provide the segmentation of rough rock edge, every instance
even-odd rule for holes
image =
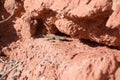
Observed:
[[[30,14],[29,17],[27,15],[26,17],[30,18],[39,19],[41,18],[43,21],[43,23],[47,23],[47,28],[50,33],[55,33],[59,30],[61,32],[71,36],[71,37],[78,38],[89,39],[89,40],[104,44],[111,46],[120,46],[119,21],[119,14],[117,19],[116,17],[115,20],[113,20],[114,15],[117,10],[118,12],[119,6],[115,7],[114,8],[115,4],[116,1],[119,2],[118,0],[115,1],[115,0],[112,1],[108,0],[103,1],[99,0],[93,1],[95,0],[86,0],[86,2],[81,0],[73,1],[75,0],[68,0],[64,1],[58,0],[60,1],[50,0],[52,1],[45,0],[41,0],[39,1],[35,0],[33,1],[29,0],[25,0],[24,3],[24,7],[26,11],[26,13]],[[27,33],[29,33],[31,34],[28,35],[32,35],[35,34],[35,30],[34,33],[30,33],[30,29],[29,29]],[[67,22],[65,23],[64,24],[64,19]],[[110,21],[115,21],[115,23],[113,23]],[[31,24],[28,22],[24,22],[29,24]],[[30,27],[33,27],[29,25],[28,27],[32,28]],[[34,4],[32,7],[31,4]],[[58,4],[61,3],[63,4]],[[55,15],[50,15],[53,14]],[[56,26],[57,28],[54,27]],[[109,27],[112,26],[114,27]],[[39,7],[38,5],[39,3]],[[50,24],[51,22],[51,26]],[[23,35],[22,37],[24,37]],[[77,28],[74,28],[75,27]]]

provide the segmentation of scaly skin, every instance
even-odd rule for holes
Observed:
[[[47,38],[47,40],[53,40],[66,41],[67,39],[68,38],[64,36],[52,35],[44,35],[44,38]]]

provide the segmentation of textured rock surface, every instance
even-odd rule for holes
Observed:
[[[97,45],[99,44],[93,44],[99,47],[92,47],[87,45],[89,44],[84,44],[80,42],[78,41],[80,40],[74,40],[70,42],[53,40],[47,40],[44,38],[40,38],[42,39],[32,39],[28,41],[21,44],[19,41],[10,45],[9,48],[11,48],[10,53],[10,60],[16,61],[17,62],[24,61],[23,63],[10,72],[10,73],[7,78],[7,80],[11,79],[24,80],[22,79],[28,80],[32,80],[37,79],[37,80],[41,79],[50,80],[81,80],[79,79],[86,80],[119,80],[119,66],[120,57],[119,50],[110,49],[106,47]],[[7,70],[6,69],[7,66],[8,68],[7,69],[12,68],[6,64],[4,68],[3,66],[3,70]],[[11,63],[11,65],[16,65],[13,63]]]
[[[119,12],[120,8],[119,6],[120,0],[17,0],[17,5],[16,10],[12,18],[6,22],[0,24],[0,79],[3,80],[119,80],[120,70],[120,50],[118,50],[114,47],[109,47],[110,45],[120,47],[120,33],[119,25],[120,27]],[[13,4],[9,4],[10,0],[6,0],[3,8],[2,6],[2,12],[0,12],[0,15],[8,16],[11,11]],[[65,38],[65,40],[55,39],[57,38],[43,37],[48,33],[56,34]],[[89,39],[87,40],[78,40],[80,39]],[[109,46],[102,45],[100,43],[108,45]],[[8,56],[4,58],[3,54]],[[8,73],[5,75],[6,71]],[[90,40],[94,42],[90,42]]]
[[[46,23],[50,18],[52,25],[56,26],[59,31],[66,34],[76,38],[82,38],[91,40],[97,42],[109,45],[110,46],[120,46],[120,42],[119,25],[120,21],[119,20],[119,5],[120,1],[118,0],[94,0],[85,0],[87,1],[81,0],[75,0],[77,1],[71,0],[67,0],[63,1],[61,0],[57,1],[51,0],[50,1],[46,0],[39,0],[41,1],[36,0],[30,1],[32,0],[25,0],[24,3],[24,7],[26,11],[26,12],[31,13],[31,17],[38,18],[42,18]],[[49,31],[50,28],[51,30],[51,26],[47,26]],[[52,32],[50,33],[54,33],[56,32]],[[35,4],[32,6],[30,5]],[[61,3],[63,4],[58,4]],[[55,15],[50,15],[53,14]],[[54,29],[53,27],[52,29]]]
[[[113,75],[110,74],[114,73],[116,67],[116,63],[113,57],[114,56],[106,55],[97,55],[87,56],[86,54],[87,57],[81,61],[80,62],[79,58],[77,63],[76,61],[74,62],[69,66],[68,65],[66,69],[64,69],[63,73],[61,77],[62,77],[62,80],[67,80],[65,79],[70,80],[81,80],[79,79],[86,80],[111,80],[109,79],[113,80],[114,80],[114,79]]]

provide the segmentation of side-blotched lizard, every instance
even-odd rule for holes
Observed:
[[[55,40],[64,41],[68,41],[67,37],[65,36],[52,35],[44,35],[43,37],[48,39],[46,40]]]

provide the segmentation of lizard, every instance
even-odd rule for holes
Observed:
[[[47,38],[47,40],[55,40],[64,41],[68,41],[67,37],[65,36],[53,35],[43,35],[44,38]]]

